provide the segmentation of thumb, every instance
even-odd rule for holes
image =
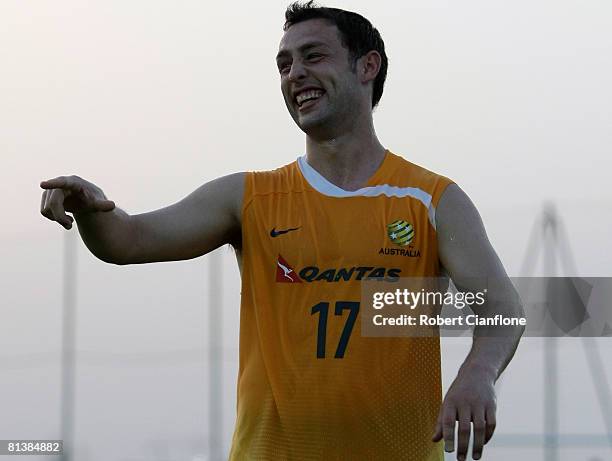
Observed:
[[[111,211],[115,208],[115,204],[113,201],[109,200],[96,200],[95,205],[96,210],[99,211]]]
[[[442,439],[443,435],[443,430],[442,425],[441,418],[438,418],[438,420],[436,424],[435,432],[432,438],[432,442],[436,442]]]

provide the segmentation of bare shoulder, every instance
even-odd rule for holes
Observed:
[[[438,238],[446,238],[450,239],[457,232],[463,231],[473,233],[483,233],[486,238],[481,217],[475,205],[466,193],[456,184],[453,183],[447,186],[440,198],[436,212],[436,228],[438,232]]]
[[[234,235],[241,230],[241,215],[246,172],[239,172],[217,178],[202,185],[181,201],[182,207],[193,219],[201,219],[210,222],[210,217],[214,218],[213,222],[220,224],[229,240],[233,239]],[[231,240],[223,243],[233,243]]]
[[[238,172],[214,180],[209,183],[205,184],[199,189],[201,192],[201,198],[205,201],[209,191],[207,189],[209,186],[211,192],[221,204],[223,203],[237,223],[241,224],[241,211],[243,202],[244,188],[246,172]]]
[[[506,273],[488,237],[481,215],[468,195],[457,184],[450,184],[445,190],[439,201],[436,211],[436,223],[439,258],[443,266],[455,281],[468,277],[493,276],[504,277]]]

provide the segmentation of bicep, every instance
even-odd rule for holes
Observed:
[[[192,259],[207,253],[226,243],[239,244],[241,211],[245,173],[236,173],[206,183],[175,204],[150,212],[132,216],[134,244],[126,263],[131,264]]]
[[[499,258],[489,240],[481,217],[476,208],[465,192],[454,183],[447,187],[440,200],[436,212],[436,225],[440,262],[453,281],[457,288],[467,290],[477,289],[476,285],[476,279],[489,278],[506,279],[507,275]]]

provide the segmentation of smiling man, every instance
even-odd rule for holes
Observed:
[[[466,459],[469,439],[473,436],[473,457],[478,460],[495,427],[495,382],[512,357],[522,332],[521,328],[504,337],[475,337],[472,348],[442,403],[439,337],[362,337],[361,281],[371,279],[449,275],[459,289],[470,292],[479,288],[470,282],[475,275],[500,280],[503,303],[489,303],[483,312],[521,313],[520,301],[485,233],[480,216],[466,194],[451,180],[412,163],[384,147],[376,136],[371,113],[382,96],[388,62],[381,36],[366,18],[348,11],[318,7],[311,3],[289,6],[276,60],[282,94],[292,118],[306,135],[306,154],[274,171],[238,173],[207,183],[174,205],[147,213],[130,216],[108,200],[100,188],[78,176],[64,176],[42,182],[41,214],[69,229],[76,218],[81,236],[91,252],[104,261],[120,265],[192,259],[228,243],[236,248],[242,284],[237,416],[230,459],[295,460],[383,460],[442,461],[442,448],[453,452],[457,433],[457,459]]]

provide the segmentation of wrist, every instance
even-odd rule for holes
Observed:
[[[471,362],[469,363],[464,363],[461,367],[459,371],[458,375],[478,376],[482,379],[487,380],[494,384],[498,377],[498,373],[497,369],[493,366],[487,363],[477,362]]]

